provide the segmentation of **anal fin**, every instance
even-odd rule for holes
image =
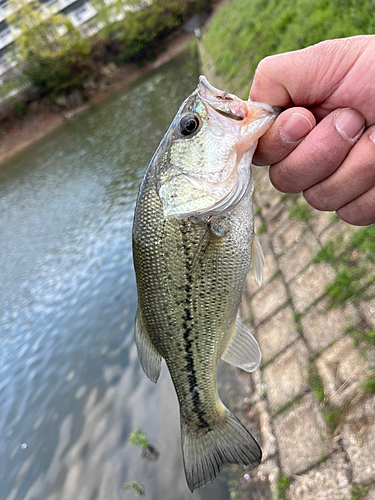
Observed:
[[[162,356],[157,351],[151,340],[149,335],[144,325],[141,314],[139,309],[138,309],[135,322],[135,341],[140,361],[143,369],[145,373],[152,382],[156,383],[160,375]]]
[[[263,280],[264,268],[265,261],[262,249],[258,238],[254,232],[253,237],[251,244],[251,258],[250,262],[251,262],[252,273],[255,280],[258,284],[260,286]]]
[[[237,319],[235,327],[235,331],[226,350],[221,358],[228,363],[238,367],[248,372],[254,371],[259,365],[261,361],[261,352],[258,343],[249,330],[243,323],[239,315],[237,315]]]

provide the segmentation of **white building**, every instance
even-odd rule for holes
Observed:
[[[103,27],[94,19],[98,12],[94,7],[90,0],[39,0],[41,6],[46,8],[52,14],[60,13],[66,15],[75,27],[79,28],[86,36],[91,36]],[[0,0],[0,78],[4,78],[6,73],[17,64],[11,53],[12,44],[19,34],[19,32],[9,25],[7,21],[8,16],[14,12],[14,8],[8,2],[8,0]],[[124,18],[126,10],[133,10],[135,9],[125,5],[121,13],[117,9],[112,21],[119,21]],[[141,0],[137,9],[141,9],[151,4],[151,0]],[[104,0],[105,4],[109,6],[117,0]]]

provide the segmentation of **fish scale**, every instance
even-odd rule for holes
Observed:
[[[213,88],[203,79],[199,87],[183,104],[148,167],[138,195],[133,226],[133,254],[137,283],[139,306],[136,321],[135,336],[138,353],[144,371],[154,383],[158,379],[162,358],[166,361],[179,401],[183,455],[187,481],[191,491],[213,480],[223,465],[234,463],[256,466],[260,463],[261,451],[251,434],[223,404],[218,396],[216,375],[219,358],[251,372],[261,362],[258,344],[238,317],[238,310],[251,257],[257,276],[261,276],[263,261],[254,236],[252,202],[253,186],[249,163],[258,136],[254,132],[265,130],[272,122],[274,115],[272,107],[244,101]],[[189,123],[189,130],[179,130],[183,123]],[[214,157],[215,165],[204,163]]]

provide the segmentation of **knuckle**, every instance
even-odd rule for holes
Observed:
[[[307,203],[317,210],[322,211],[334,211],[337,207],[332,197],[327,194],[325,188],[320,184],[316,184],[302,193]]]
[[[270,179],[275,188],[284,193],[292,194],[296,194],[301,192],[301,188],[296,183],[295,175],[294,177],[289,168],[281,162],[270,167]]]

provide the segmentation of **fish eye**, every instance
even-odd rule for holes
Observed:
[[[196,115],[192,114],[188,114],[181,118],[178,128],[180,133],[185,136],[189,135],[195,132],[198,128],[200,124],[200,121]]]

